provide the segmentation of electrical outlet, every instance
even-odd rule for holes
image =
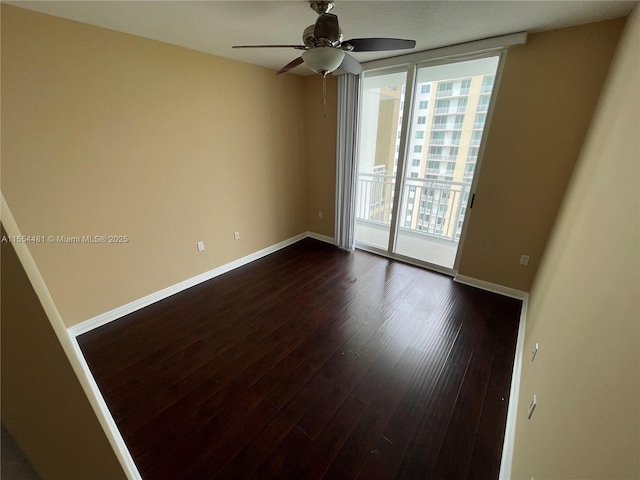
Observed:
[[[530,257],[527,255],[521,255],[520,262],[520,264],[525,266],[528,265],[529,259]]]
[[[198,243],[197,241],[197,247],[198,251],[203,251],[204,249],[204,243],[203,241],[199,241]]]
[[[321,218],[323,218],[323,212],[321,211],[318,212],[318,217]]]
[[[234,238],[235,240],[239,240],[240,238],[240,234],[237,230],[235,233],[234,231]]]

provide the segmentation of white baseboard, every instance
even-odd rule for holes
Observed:
[[[331,237],[313,232],[307,232],[307,237],[308,237],[321,241],[335,245],[335,241],[334,237]]]
[[[68,328],[68,332],[72,337],[76,337],[120,318],[182,291],[266,256],[308,237],[327,242],[333,244],[333,238],[311,232],[305,232],[221,266],[213,269],[151,294],[91,318]]]
[[[515,446],[515,434],[518,409],[522,362],[524,357],[525,339],[526,321],[528,305],[528,293],[523,301],[518,332],[513,370],[512,375],[507,416],[499,476],[499,480],[510,480],[512,467],[514,446]]]
[[[89,384],[92,393],[97,400],[99,407],[105,418],[110,432],[112,432],[116,442],[115,452],[118,457],[122,458],[125,466],[125,472],[129,480],[143,480],[130,452],[122,436],[102,394],[81,350],[76,337],[69,335],[71,344],[77,361],[86,380]]]
[[[522,300],[526,299],[528,296],[527,292],[507,287],[489,282],[458,274],[453,278],[456,282],[467,285],[491,292],[500,294],[505,296]]]

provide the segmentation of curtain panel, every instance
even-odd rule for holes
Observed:
[[[336,183],[335,242],[338,247],[344,250],[353,251],[355,247],[355,210],[357,171],[358,117],[360,85],[360,76],[351,74],[343,74],[338,77],[337,90],[337,122]]]

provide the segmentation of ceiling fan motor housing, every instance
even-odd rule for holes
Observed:
[[[312,48],[316,46],[316,42],[314,34],[314,31],[315,25],[313,24],[304,29],[303,36],[302,35],[304,45],[308,47]]]
[[[319,14],[326,13],[333,9],[335,5],[333,1],[310,1],[310,6],[315,12]]]

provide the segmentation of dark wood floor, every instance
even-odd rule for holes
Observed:
[[[78,341],[120,430],[144,479],[497,479],[499,467],[521,302],[452,282],[451,278],[359,251],[349,254],[321,242],[308,239],[81,336]]]

